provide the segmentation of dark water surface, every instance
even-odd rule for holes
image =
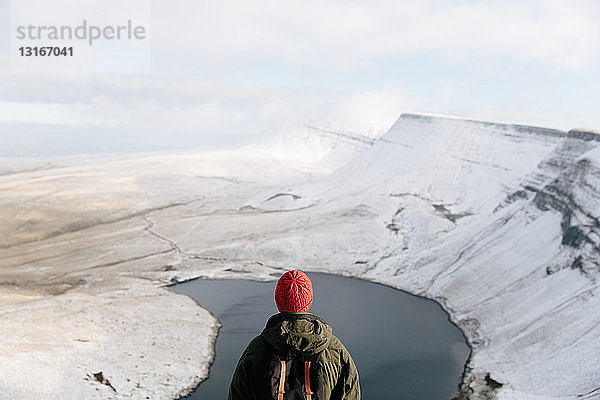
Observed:
[[[333,332],[349,350],[358,368],[363,400],[399,399],[406,400],[449,400],[455,395],[469,350],[464,337],[457,327],[449,322],[448,316],[437,303],[385,286],[361,280],[314,273],[308,273],[313,283],[314,303],[310,311],[326,320],[333,328]],[[187,399],[217,400],[226,398],[230,379],[238,359],[250,340],[261,332],[270,315],[277,313],[273,298],[275,282],[259,282],[239,280],[204,280],[198,279],[171,286],[171,290],[193,297],[200,304],[214,313],[223,324],[216,343],[216,357],[208,378]]]

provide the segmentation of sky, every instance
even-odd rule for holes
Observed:
[[[204,146],[229,146],[263,139],[308,125],[371,136],[383,133],[404,112],[430,113],[562,129],[583,128],[600,130],[600,3],[596,0],[470,0],[392,0],[212,1],[188,0],[150,1],[149,43],[150,47],[150,69],[141,73],[20,73],[10,68],[11,2],[0,0],[0,156],[37,156],[86,153],[180,149]],[[50,7],[55,3],[43,1],[40,7]]]

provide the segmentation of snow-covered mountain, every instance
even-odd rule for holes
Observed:
[[[396,145],[385,146],[383,141],[340,174],[340,182],[348,182],[347,176],[365,174],[363,180],[378,183],[370,189],[398,199],[398,207],[388,225],[402,238],[402,244],[389,246],[387,252],[367,263],[372,269],[365,271],[365,276],[389,282],[440,301],[466,332],[474,348],[465,384],[474,386],[475,399],[496,388],[492,381],[503,383],[499,397],[507,398],[516,390],[515,398],[525,398],[525,394],[554,397],[600,398],[600,369],[597,356],[600,352],[600,319],[597,281],[600,261],[600,136],[590,132],[577,131],[561,132],[553,130],[407,115],[402,117],[384,139]],[[430,229],[435,217],[424,218],[422,214],[433,214],[450,221],[445,227]]]
[[[401,116],[389,132],[355,157],[351,162],[326,178],[253,199],[243,215],[210,218],[216,228],[203,232],[209,239],[196,242],[189,236],[178,243],[189,251],[202,256],[259,260],[268,265],[301,265],[313,270],[327,270],[377,281],[439,300],[467,335],[474,349],[463,390],[473,398],[484,398],[484,393],[498,392],[499,398],[523,398],[527,394],[544,398],[580,395],[600,399],[600,369],[595,355],[600,354],[600,308],[596,283],[600,262],[600,135],[590,132],[557,130],[409,114]],[[223,229],[236,232],[235,238],[221,235]]]
[[[3,323],[14,324],[26,313],[52,311],[66,320],[82,316],[65,305],[70,296],[84,296],[89,305],[100,304],[106,315],[129,315],[147,334],[136,343],[128,343],[131,333],[110,328],[121,320],[95,316],[94,325],[100,334],[86,338],[100,347],[101,336],[125,343],[120,348],[89,352],[65,335],[65,347],[85,361],[85,369],[99,364],[114,387],[135,398],[170,376],[170,384],[154,395],[176,397],[206,374],[211,333],[178,321],[155,305],[171,300],[192,315],[198,307],[164,291],[158,301],[157,289],[144,289],[148,279],[157,286],[198,276],[232,278],[273,279],[272,275],[291,265],[310,271],[324,271],[370,279],[438,300],[464,331],[473,349],[463,382],[462,397],[472,399],[600,399],[600,300],[598,284],[600,260],[600,135],[586,131],[564,131],[404,113],[386,134],[377,138],[311,128],[279,138],[266,145],[225,152],[155,155],[84,166],[49,167],[0,177],[0,202],[3,206],[0,281],[4,281],[0,297],[9,300],[0,313]],[[170,327],[155,322],[163,314],[173,326],[182,326],[186,334],[206,337],[201,372],[191,372],[183,356],[192,344],[173,337],[167,345],[179,350],[167,369],[156,364],[153,375],[145,375],[128,365],[113,366],[110,359],[143,350],[146,360],[159,360],[163,351],[143,344]],[[23,355],[15,350],[0,365],[0,388],[27,385],[13,365],[23,365]],[[154,320],[143,313],[131,316],[131,302],[106,302],[106,298],[126,298],[132,286],[136,296],[146,293]],[[80,363],[66,362],[60,365],[69,384],[76,385],[84,370]],[[87,399],[121,395],[104,386],[98,393],[93,385],[80,389]],[[15,349],[37,328],[7,337]],[[68,334],[42,319],[57,336]],[[215,322],[197,313],[206,328]],[[142,389],[134,386],[135,379],[144,381]]]

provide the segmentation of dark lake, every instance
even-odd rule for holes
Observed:
[[[470,351],[460,330],[448,320],[448,316],[437,303],[382,285],[360,280],[324,274],[308,273],[313,283],[314,301],[310,312],[319,315],[333,327],[333,332],[349,350],[358,368],[363,399],[449,400],[457,394],[459,382]],[[238,359],[250,340],[261,332],[268,318],[278,312],[274,303],[275,282],[258,282],[242,280],[206,280],[198,279],[171,286],[172,291],[188,295],[215,314],[223,324],[216,343],[216,357],[209,376],[187,399],[217,400],[226,398],[230,379]]]

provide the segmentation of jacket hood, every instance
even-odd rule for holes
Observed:
[[[311,356],[321,352],[328,347],[332,337],[332,328],[323,320],[317,316],[309,313],[280,313],[271,317],[268,321],[261,335],[268,343],[281,353],[286,354],[290,352],[300,352],[304,355]]]

